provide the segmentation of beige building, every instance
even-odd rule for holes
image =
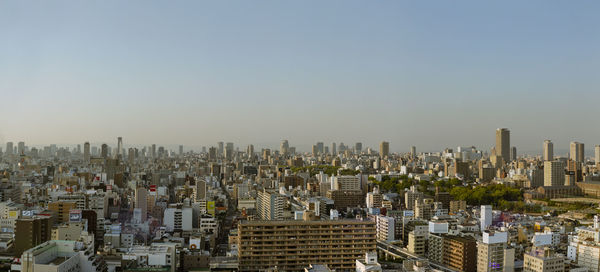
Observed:
[[[387,157],[389,154],[389,142],[383,141],[380,144],[379,148],[380,152],[380,157]]]
[[[584,162],[585,155],[584,152],[584,144],[579,142],[571,142],[570,145],[570,159],[571,159],[577,162]]]
[[[546,248],[537,248],[533,250],[524,254],[524,261],[523,272],[561,272],[565,271],[565,267],[564,258],[560,256],[554,255],[550,249]]]
[[[544,141],[543,150],[543,160],[546,161],[552,161],[554,160],[553,151],[553,143],[550,141],[552,140],[546,140]]]
[[[320,220],[318,221],[242,221],[238,226],[238,249],[239,271],[264,271],[275,266],[281,271],[302,271],[309,264],[325,264],[330,268],[339,271],[348,271],[356,269],[355,260],[363,257],[367,252],[376,251],[376,239],[375,222],[369,221],[347,220]]]
[[[482,233],[482,240],[477,242],[477,272],[493,272],[514,271],[514,249],[508,249],[507,246],[508,236],[506,232],[498,232],[486,231]]]
[[[565,166],[563,162],[559,161],[544,161],[544,186],[564,186],[565,180]]]
[[[416,255],[425,256],[426,252],[426,244],[428,232],[428,225],[422,224],[424,225],[415,225],[413,230],[408,233],[408,243],[407,247],[408,251]]]

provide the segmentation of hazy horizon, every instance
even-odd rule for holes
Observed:
[[[493,146],[497,127],[511,129],[511,145],[518,147],[518,153],[540,151],[544,139],[553,140],[556,153],[567,149],[570,141],[584,142],[587,156],[600,141],[597,110],[600,94],[600,1],[504,1],[500,2],[462,1],[400,1],[378,2],[350,1],[303,1],[299,2],[257,1],[210,2],[198,1],[163,2],[159,1],[2,1],[0,5],[0,32],[4,39],[0,46],[0,143],[25,141],[27,145],[70,144],[89,142],[116,144],[116,136],[122,136],[125,143],[196,146],[214,146],[218,141],[233,142],[243,150],[248,143],[276,149],[283,138],[303,152],[319,140],[329,146],[333,142],[354,146],[355,142],[377,149],[379,141],[389,141],[392,152],[406,152],[414,144],[419,152],[473,145],[486,152]]]

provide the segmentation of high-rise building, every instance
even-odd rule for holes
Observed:
[[[254,154],[254,147],[251,143],[250,145],[248,145],[247,149],[247,153],[246,151],[248,158],[252,158]]]
[[[101,157],[105,159],[109,158],[108,157],[108,145],[106,144],[102,144],[101,149]]]
[[[477,249],[478,247],[477,258],[477,272],[493,272],[514,271],[514,249],[512,249],[512,257],[510,253],[510,249],[507,253],[507,245],[508,237],[506,232],[497,232],[485,231],[483,234],[482,240],[478,242]],[[511,257],[512,259],[512,271],[511,269]]]
[[[218,142],[218,154],[223,154],[224,152],[224,142],[220,141],[222,142]]]
[[[596,164],[600,164],[600,145],[596,145],[595,148],[595,162]]]
[[[317,145],[313,145],[312,148],[312,154],[315,158],[318,154],[318,147]]]
[[[238,253],[239,271],[243,272],[250,271],[266,271],[274,267],[282,271],[302,271],[310,264],[323,264],[337,271],[355,271],[355,260],[364,256],[368,252],[376,251],[376,239],[375,222],[369,221],[347,220],[323,220],[313,221],[291,220],[289,221],[243,221],[238,224]]]
[[[284,205],[286,200],[285,197],[276,192],[272,191],[267,191],[265,188],[263,191],[259,191],[258,194],[256,204],[257,213],[260,219],[265,220],[283,220],[283,213]]]
[[[85,163],[89,163],[90,161],[90,156],[91,158],[90,151],[90,144],[89,142],[85,142],[84,145],[84,153],[83,151],[84,157],[84,161]]]
[[[483,205],[481,206],[480,215],[480,227],[482,232],[486,230],[492,223],[492,206],[490,205]]]
[[[584,162],[585,155],[584,152],[584,144],[579,142],[571,142],[570,145],[570,159],[571,159],[577,162]]]
[[[477,244],[475,239],[469,236],[460,237],[462,236],[444,235],[443,242],[443,251],[442,255],[443,261],[443,265],[456,271],[473,272],[477,272]]]
[[[119,158],[122,157],[123,153],[121,152],[123,152],[123,148],[122,137],[118,137],[117,147],[117,151],[115,155],[115,158]]]
[[[213,147],[211,147],[209,148],[208,157],[210,161],[215,161],[217,157],[217,148]]]
[[[225,148],[225,153],[222,155],[228,160],[232,160],[233,156],[234,148],[234,144],[230,142],[227,142]]]
[[[497,157],[502,157],[505,163],[510,161],[510,131],[506,128],[498,128],[496,131],[496,143],[495,148]]]
[[[6,149],[5,153],[8,155],[12,155],[13,153],[14,148],[13,146],[13,142],[7,142],[6,145]]]
[[[389,154],[389,142],[383,141],[380,144],[379,149],[380,157],[385,158],[383,157],[387,157]]]
[[[196,180],[195,195],[195,200],[198,201],[204,201],[206,198],[206,181],[199,179],[200,180]]]
[[[151,156],[152,158],[156,158],[157,157],[157,153],[156,144],[152,144],[151,147]]]
[[[544,161],[544,186],[564,186],[565,182],[565,166],[563,162],[555,160],[556,161]]]
[[[388,241],[390,242],[395,240],[395,218],[381,215],[377,215],[376,218],[376,224],[377,236],[376,234],[377,240]]]
[[[68,201],[53,201],[48,204],[48,210],[52,211],[53,214],[56,219],[56,223],[60,224],[65,222],[69,222],[70,211],[73,210],[77,209],[77,204],[76,202]]]
[[[21,155],[25,154],[25,143],[21,141],[22,142],[18,142],[18,144],[17,155]]]
[[[128,151],[128,162],[129,164],[133,164],[135,159],[136,155],[135,155],[137,148],[136,149],[132,148],[129,148]]]
[[[510,154],[510,160],[512,161],[516,161],[517,159],[517,148],[513,146],[510,151],[511,151]]]
[[[148,209],[148,190],[145,188],[141,187],[137,187],[135,191],[135,208],[139,208],[141,211],[141,219],[144,223],[147,219]]]
[[[281,141],[280,148],[280,154],[284,156],[288,155],[289,151],[289,145],[288,140],[285,140],[285,139]]]
[[[324,143],[322,142],[317,142],[316,146],[317,146],[318,155],[319,154],[323,154],[324,152]]]
[[[543,160],[546,161],[550,161],[554,160],[553,155],[553,144],[551,140],[545,140],[543,146]]]
[[[416,158],[417,154],[416,153],[416,146],[411,146],[410,153],[411,158],[414,158],[412,159]]]
[[[38,216],[31,218],[22,218],[16,220],[14,254],[15,256],[19,256],[25,251],[42,243],[51,239],[52,229],[50,217],[43,216],[37,217]]]
[[[358,155],[359,154],[362,152],[362,144],[361,142],[357,142],[356,144],[355,142],[355,151]]]
[[[180,157],[183,156],[183,145],[179,145],[179,155]]]
[[[333,142],[331,148],[331,152],[334,156],[337,155],[336,144],[337,143]]]

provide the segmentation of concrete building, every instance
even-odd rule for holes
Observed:
[[[275,267],[282,271],[303,271],[308,264],[323,264],[337,271],[348,271],[357,269],[355,260],[364,257],[367,252],[376,251],[376,237],[375,222],[369,221],[345,220],[291,221],[242,221],[238,226],[239,271],[262,271]]]
[[[491,272],[514,271],[514,249],[507,249],[508,236],[506,232],[498,232],[486,231],[482,233],[482,240],[478,242],[477,247],[478,250],[477,255],[477,272]]]
[[[535,248],[530,251],[526,252],[524,255],[523,272],[561,272],[565,271],[565,261],[564,257],[556,255],[548,248]]]
[[[129,248],[127,252],[122,255],[122,259],[124,263],[123,271],[127,271],[127,269],[136,268],[136,271],[144,271],[143,268],[147,268],[147,271],[160,271],[153,269],[160,268],[166,268],[166,271],[175,272],[176,264],[177,266],[175,244],[164,243],[154,243],[150,246],[136,246]]]
[[[83,271],[93,271],[104,272],[108,270],[105,262],[100,257],[95,255],[93,239],[92,236],[87,236],[83,239],[78,241],[56,240],[48,241],[25,251],[21,257],[21,272],[46,272],[53,271],[60,272]]]
[[[490,205],[483,205],[481,206],[480,215],[480,228],[482,232],[488,228],[492,223],[492,206]]]
[[[135,208],[136,208],[140,209],[141,215],[141,222],[138,223],[140,223],[144,222],[147,220],[148,208],[148,191],[146,188],[142,187],[138,187],[135,191]]]
[[[377,240],[387,241],[390,242],[395,240],[395,218],[386,216],[380,215],[375,216],[376,220]]]
[[[164,214],[163,224],[166,226],[166,230],[170,232],[171,231],[179,230],[186,231],[191,231],[193,227],[193,212],[192,208],[188,207],[179,208],[172,207],[165,209]]]
[[[496,143],[495,147],[496,155],[497,157],[501,157],[504,161],[505,162],[510,162],[510,131],[506,128],[498,128],[496,131]]]
[[[550,140],[545,140],[543,146],[543,160],[546,161],[552,161],[554,160],[553,145],[552,141]]]
[[[462,236],[444,235],[443,244],[443,265],[457,271],[472,272],[477,271],[477,245],[476,240],[472,237],[468,236],[460,237]]]
[[[407,250],[412,253],[417,255],[424,256],[426,255],[426,244],[428,233],[428,224],[416,224],[413,229],[408,234],[408,239]]]
[[[257,214],[260,219],[265,220],[283,220],[283,211],[286,200],[285,196],[273,191],[269,191],[265,189],[262,191],[258,191],[258,194],[256,204]]]
[[[554,161],[544,161],[544,186],[564,186],[565,182],[565,164],[561,161],[556,160]]]
[[[25,251],[35,246],[47,241],[51,239],[52,232],[51,227],[50,217],[42,216],[38,216],[31,218],[21,218],[16,220],[15,237],[15,244],[14,251],[16,256],[21,255]]]
[[[379,146],[379,153],[381,158],[385,158],[385,157],[389,156],[389,142],[383,141],[382,141]]]
[[[69,222],[69,218],[70,212],[73,208],[73,210],[77,209],[77,202],[65,201],[56,201],[48,204],[48,210],[52,211],[52,212],[56,219],[56,223],[60,224],[62,223]]]
[[[85,142],[84,145],[84,162],[89,164],[91,156],[90,151],[90,144],[89,142]]]
[[[357,259],[356,262],[356,272],[363,272],[378,271],[382,271],[382,266],[378,263],[377,258],[377,252],[366,252],[365,255],[364,259]]]
[[[570,145],[570,159],[580,163],[584,163],[585,153],[584,144],[579,142],[571,142]]]

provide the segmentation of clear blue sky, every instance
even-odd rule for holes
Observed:
[[[600,1],[212,1],[15,1],[0,1],[0,142],[25,140],[28,144],[114,142],[117,136],[123,136],[126,144],[184,144],[188,146],[211,145],[220,140],[238,143],[278,146],[280,139],[288,139],[291,145],[305,150],[316,141],[353,143],[359,141],[374,148],[381,139],[390,141],[392,151],[406,151],[415,144],[419,151],[469,145],[487,149],[494,144],[494,129],[507,126],[512,132],[512,143],[522,150],[539,150],[545,138],[554,139],[556,149],[566,148],[570,140],[584,141],[588,150],[600,142],[599,109],[600,87]]]

